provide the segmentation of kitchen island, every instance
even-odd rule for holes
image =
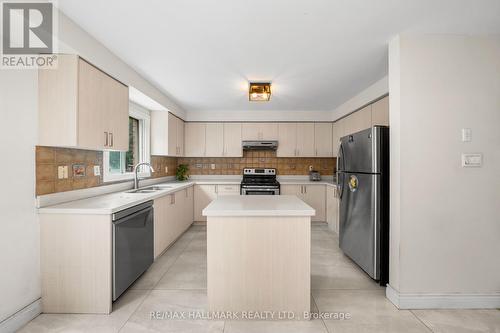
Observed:
[[[250,196],[222,196],[211,202],[203,211],[203,215],[207,217],[207,282],[209,311],[236,313],[244,319],[244,315],[263,315],[268,319],[285,319],[290,316],[300,320],[310,309],[310,266],[311,216],[315,215],[315,210],[295,196]]]

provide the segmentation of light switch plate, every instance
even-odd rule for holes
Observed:
[[[58,179],[64,179],[64,166],[58,166]]]
[[[94,176],[100,176],[101,172],[100,171],[100,167],[99,165],[95,165],[93,168],[94,172]]]
[[[472,139],[472,132],[470,128],[462,128],[462,142],[470,142]]]
[[[462,167],[481,167],[482,165],[482,154],[480,153],[462,153]]]

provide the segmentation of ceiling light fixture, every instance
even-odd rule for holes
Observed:
[[[249,85],[249,101],[269,101],[271,97],[271,83],[269,82],[261,83],[263,82],[250,82]]]

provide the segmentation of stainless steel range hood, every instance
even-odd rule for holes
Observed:
[[[278,145],[278,141],[274,140],[266,141],[260,140],[258,141],[242,141],[242,144],[243,150],[277,150]]]

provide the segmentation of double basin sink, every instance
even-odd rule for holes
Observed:
[[[143,194],[152,193],[164,190],[168,190],[173,188],[173,186],[169,185],[153,185],[155,186],[150,186],[142,188],[132,190],[125,192],[128,193]]]

